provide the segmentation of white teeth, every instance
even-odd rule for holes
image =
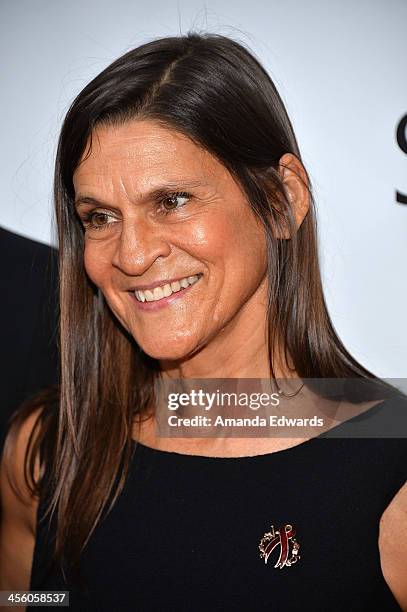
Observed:
[[[161,287],[157,287],[153,289],[154,298],[155,300],[162,299],[164,296],[163,290]]]
[[[145,302],[146,299],[144,294],[142,292],[138,291],[136,291],[135,294],[138,301],[140,301]]]
[[[171,283],[168,283],[160,287],[157,287],[152,290],[139,290],[135,291],[135,295],[137,300],[143,302],[148,301],[146,302],[156,301],[169,296],[173,293],[181,290],[181,288],[186,288],[191,285],[197,282],[201,275],[193,275]]]

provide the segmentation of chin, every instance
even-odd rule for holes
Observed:
[[[160,342],[153,344],[150,342],[145,343],[136,340],[138,344],[147,355],[157,360],[168,361],[177,361],[186,359],[199,348],[197,344],[190,341],[175,340],[164,343]]]

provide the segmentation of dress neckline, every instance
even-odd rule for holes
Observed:
[[[176,451],[158,449],[146,445],[138,441],[133,439],[133,446],[137,450],[138,447],[145,453],[150,453],[165,458],[185,458],[192,461],[195,460],[214,462],[236,462],[260,460],[274,456],[284,456],[288,453],[297,452],[296,449],[300,450],[300,451],[310,447],[316,440],[321,439],[322,433],[298,444],[282,449],[270,452],[253,455],[235,456],[214,456],[197,454],[183,453]]]

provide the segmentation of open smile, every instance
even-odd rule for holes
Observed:
[[[131,297],[132,299],[140,310],[149,311],[154,311],[162,308],[168,305],[175,300],[181,298],[197,284],[198,284],[203,274],[199,274],[184,280],[176,284],[172,283],[171,287],[167,284],[161,292],[144,291],[130,292]],[[170,291],[172,292],[168,295],[164,295]],[[163,298],[159,296],[163,294]]]

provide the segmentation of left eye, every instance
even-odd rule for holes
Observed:
[[[176,210],[181,207],[185,205],[186,201],[190,200],[190,194],[186,192],[178,192],[180,193],[175,193],[165,197],[160,201],[166,212],[171,212],[172,210]],[[177,206],[177,201],[180,200],[184,202]],[[167,203],[171,204],[169,208],[167,208]]]

